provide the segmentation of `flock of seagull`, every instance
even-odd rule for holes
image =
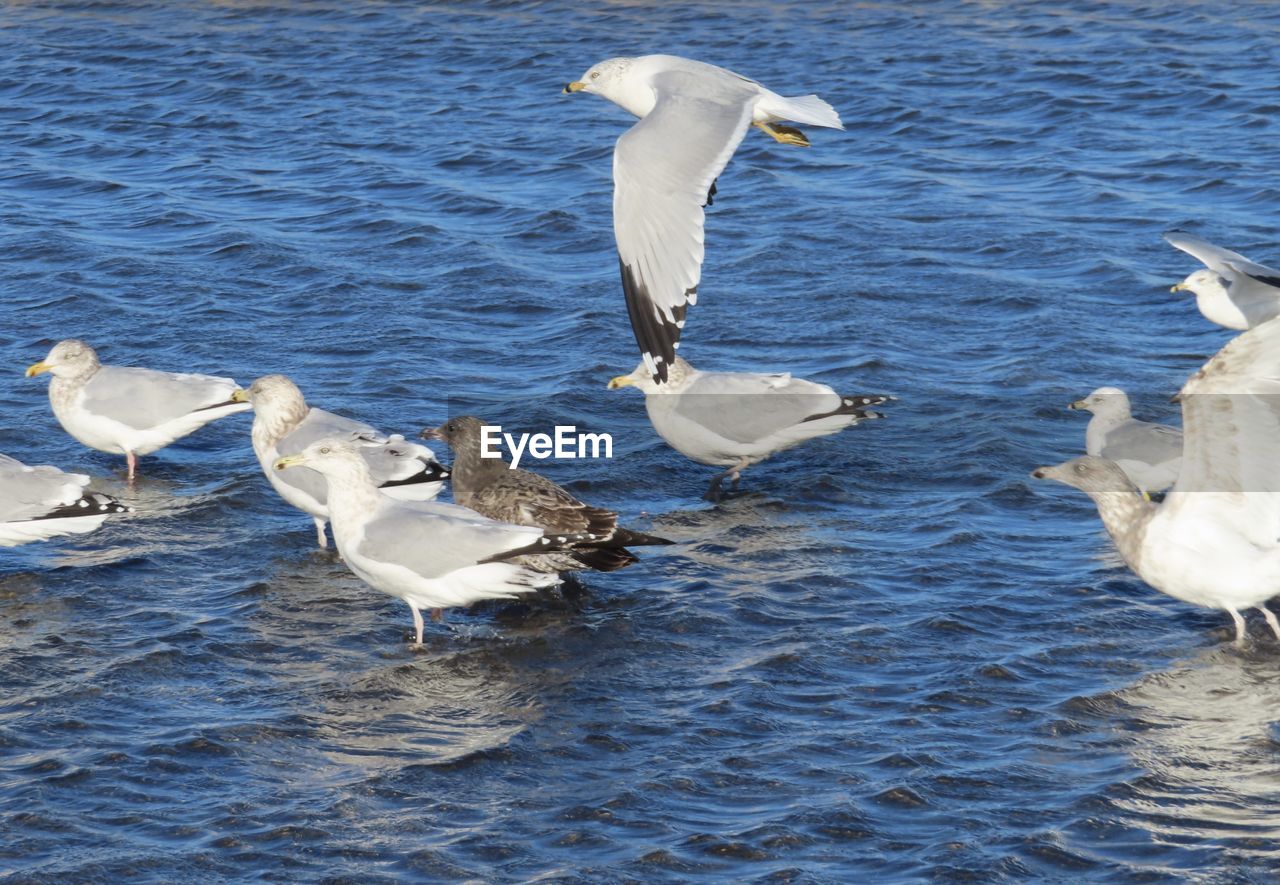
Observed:
[[[1086,455],[1061,464],[1037,468],[1031,476],[1065,483],[1089,494],[1124,561],[1146,584],[1191,604],[1228,611],[1234,621],[1237,646],[1245,643],[1246,627],[1241,611],[1257,607],[1279,640],[1280,624],[1265,603],[1280,590],[1280,273],[1180,230],[1165,235],[1171,245],[1199,259],[1206,266],[1171,288],[1195,294],[1199,310],[1210,321],[1241,332],[1190,377],[1175,397],[1182,410],[1183,430],[1133,419],[1127,396],[1118,388],[1104,387],[1070,405],[1094,413],[1086,432]],[[1152,496],[1168,489],[1161,501]]]
[[[426,446],[310,405],[289,377],[266,374],[244,389],[228,378],[102,364],[90,344],[68,338],[27,370],[28,378],[48,372],[50,406],[66,432],[91,449],[125,456],[129,482],[137,475],[138,460],[222,417],[253,410],[252,445],[266,478],[283,500],[312,517],[319,546],[327,546],[326,525],[346,566],[369,585],[405,601],[412,610],[417,645],[423,643],[424,609],[438,619],[444,608],[514,596],[558,584],[562,573],[585,569],[612,571],[638,561],[631,547],[671,544],[670,540],[623,527],[614,512],[590,506],[540,475],[514,467],[482,450],[481,419],[461,415],[419,435],[445,442],[455,455],[447,469]],[[701,372],[676,355],[688,308],[695,303],[703,258],[704,207],[715,194],[715,181],[749,129],[755,127],[783,144],[808,146],[805,135],[782,121],[843,129],[836,111],[815,95],[786,98],[723,68],[672,56],[614,58],[595,65],[564,91],[600,94],[641,119],[617,141],[614,157],[614,223],[624,297],[643,360],[636,371],[612,379],[609,388],[634,386],[643,392],[651,424],[668,444],[696,462],[725,468],[712,479],[706,497],[717,501],[724,478],[737,484],[742,470],[778,452],[881,415],[871,410],[891,396],[838,394],[828,386],[782,374]],[[0,457],[0,547],[90,530],[129,508],[110,495],[88,491],[89,477]],[[446,480],[456,503],[435,501]]]
[[[308,404],[299,388],[284,375],[266,375],[244,390],[230,378],[103,365],[90,345],[70,338],[55,345],[26,375],[50,374],[51,408],[66,432],[90,448],[125,456],[131,482],[139,459],[223,416],[253,410],[252,447],[267,479],[283,500],[312,517],[319,546],[327,546],[326,524],[343,561],[361,580],[411,606],[417,645],[424,639],[423,609],[438,619],[443,609],[554,586],[565,571],[619,569],[638,561],[629,548],[673,542],[619,525],[617,513],[585,504],[552,482],[484,451],[480,418],[459,415],[419,435],[447,443],[455,458],[447,469],[426,446]],[[624,297],[642,359],[635,371],[611,379],[609,388],[638,387],[653,428],[670,446],[696,462],[723,468],[708,487],[707,499],[719,500],[723,479],[737,484],[742,470],[783,450],[882,415],[871,409],[893,398],[878,394],[842,395],[825,385],[780,374],[699,371],[677,353],[689,309],[696,301],[703,260],[704,209],[715,195],[717,178],[751,127],[785,145],[808,146],[808,137],[782,121],[843,130],[835,109],[815,95],[784,97],[726,69],[665,54],[601,61],[563,91],[598,94],[640,118],[617,142],[614,154],[614,228]],[[1148,584],[1181,600],[1230,612],[1239,644],[1245,637],[1242,609],[1257,607],[1280,640],[1280,624],[1264,604],[1280,587],[1280,288],[1280,273],[1189,234],[1175,231],[1166,239],[1206,264],[1173,289],[1193,292],[1204,316],[1241,333],[1187,380],[1180,393],[1183,430],[1135,420],[1122,390],[1104,387],[1070,405],[1094,413],[1086,432],[1086,456],[1033,472],[1087,492],[1126,563]],[[92,530],[129,508],[112,496],[88,490],[89,477],[0,456],[0,547]],[[448,481],[455,504],[434,500]]]

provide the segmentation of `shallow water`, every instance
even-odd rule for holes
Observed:
[[[1119,566],[1086,498],[1026,476],[1081,449],[1084,420],[1064,405],[1103,383],[1129,388],[1143,417],[1177,420],[1167,396],[1228,337],[1166,288],[1198,266],[1158,236],[1182,226],[1267,263],[1280,263],[1274,73],[1280,61],[1280,8],[1224,3],[608,4],[489,3],[417,8],[393,4],[9,4],[0,9],[0,244],[4,252],[0,452],[86,471],[139,509],[88,537],[0,553],[0,869],[34,878],[575,879],[768,879],[1012,877],[1245,881],[1280,867],[1280,651],[1256,622],[1248,651],[1229,648],[1230,619],[1161,597]],[[119,459],[82,449],[55,425],[41,383],[20,377],[54,340],[86,337],[111,361],[252,377],[281,370],[320,404],[405,433],[466,410],[523,430],[566,422],[614,433],[614,460],[546,463],[544,472],[637,525],[681,541],[621,573],[588,577],[585,597],[451,613],[418,653],[408,648],[409,612],[313,549],[311,522],[273,496],[248,447],[248,416],[230,417],[149,459],[131,491]],[[746,472],[740,495],[714,509],[697,499],[712,471],[674,455],[650,431],[639,396],[603,385],[637,362],[612,253],[610,149],[629,120],[611,104],[558,90],[603,56],[653,50],[721,63],[785,92],[818,91],[843,113],[849,132],[817,131],[805,152],[751,135],[718,183],[700,303],[690,314],[684,351],[698,365],[790,371],[852,391],[897,393],[889,418],[806,446]]]

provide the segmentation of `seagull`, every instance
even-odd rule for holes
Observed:
[[[809,146],[808,138],[798,129],[780,124],[782,120],[835,129],[845,128],[834,108],[815,95],[783,97],[725,68],[668,54],[603,60],[564,88],[565,93],[585,92],[600,95],[641,119],[618,139],[614,154],[614,226],[623,288],[632,326],[646,366],[655,380],[665,382],[679,342],[688,306],[695,303],[704,253],[704,208],[715,195],[715,182],[751,126],[786,145]]]
[[[83,474],[67,473],[53,466],[30,467],[9,456],[0,454],[0,547],[16,546],[61,535],[85,533],[95,530],[110,516],[127,512],[131,510],[109,494],[85,491],[91,479]]]
[[[1280,322],[1277,318],[1234,338],[1188,380],[1179,393],[1184,429],[1183,461],[1175,484],[1162,503],[1149,502],[1115,462],[1099,456],[1086,456],[1033,471],[1034,478],[1052,479],[1084,491],[1094,501],[1104,525],[1127,564],[1144,582],[1169,595],[1192,604],[1227,610],[1236,625],[1236,645],[1244,643],[1245,623],[1240,610],[1256,606],[1280,640],[1280,624],[1264,603],[1280,590],[1280,395]]]
[[[1181,465],[1183,443],[1182,432],[1173,427],[1137,420],[1132,417],[1128,397],[1121,389],[1102,386],[1088,396],[1069,404],[1070,409],[1090,411],[1093,415],[1086,429],[1086,451],[1089,455],[1102,456],[1116,462],[1135,485],[1144,493],[1161,492],[1173,485]]]
[[[525,557],[521,563],[536,570],[561,572],[588,568],[600,571],[612,571],[639,561],[625,546],[666,545],[674,542],[618,526],[618,513],[587,505],[553,482],[535,473],[508,465],[501,455],[483,454],[482,421],[472,415],[450,419],[439,427],[423,429],[421,437],[446,441],[455,455],[451,470],[451,483],[454,501],[492,519],[562,533],[588,533],[600,537],[599,546],[560,554]]]
[[[885,395],[839,395],[829,386],[782,374],[704,372],[694,369],[683,357],[674,358],[666,384],[656,382],[643,362],[630,374],[614,377],[608,384],[609,390],[633,385],[644,393],[647,413],[655,430],[672,448],[700,463],[728,468],[713,478],[705,496],[707,500],[719,500],[721,482],[728,477],[736,485],[742,470],[775,454],[817,437],[832,434],[865,420],[884,417],[868,408],[894,399]]]
[[[327,498],[335,545],[351,571],[374,588],[405,601],[413,613],[416,645],[422,645],[424,624],[420,609],[429,608],[437,620],[442,608],[467,605],[483,599],[503,599],[557,584],[558,576],[506,561],[520,556],[538,553],[556,553],[601,540],[588,533],[563,534],[499,522],[457,505],[434,502],[405,502],[391,498],[376,487],[360,446],[347,439],[321,439],[306,446],[301,453],[282,457],[273,465],[278,471],[307,466],[327,478]]]
[[[1209,320],[1230,329],[1246,330],[1280,315],[1280,270],[1253,263],[1240,254],[1219,247],[1197,236],[1181,231],[1173,231],[1163,236],[1171,245],[1195,257],[1206,265],[1206,269],[1194,272],[1170,289],[1174,292],[1189,291],[1195,295],[1200,312]]]
[[[28,378],[47,372],[53,375],[48,391],[54,413],[65,430],[82,444],[99,451],[126,455],[130,482],[135,478],[137,458],[154,452],[221,417],[251,409],[251,405],[231,399],[238,387],[233,379],[197,374],[172,373],[143,368],[103,366],[93,348],[81,340],[67,339],[55,345],[44,359],[25,370]]]
[[[302,468],[282,473],[272,467],[281,456],[299,453],[310,443],[322,438],[340,437],[355,443],[368,464],[374,483],[390,496],[404,500],[431,500],[437,496],[448,473],[439,463],[430,449],[406,440],[400,435],[387,436],[366,424],[308,405],[297,385],[284,375],[261,376],[246,390],[237,391],[232,398],[240,402],[250,402],[255,412],[251,435],[253,448],[267,479],[284,500],[313,517],[319,547],[327,548],[325,527],[329,517],[325,479],[313,470]]]

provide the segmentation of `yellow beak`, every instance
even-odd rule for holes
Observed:
[[[562,94],[571,94],[583,90],[586,84],[580,81],[573,81],[566,85],[563,90]]]
[[[608,383],[607,388],[611,390],[634,385],[635,381],[630,374],[613,377]]]
[[[249,394],[247,390],[238,387],[232,394],[230,398],[232,402],[241,403],[249,402],[250,400]]]
[[[306,460],[304,456],[299,454],[279,458],[274,462],[273,467],[276,471],[306,464]]]
[[[1170,293],[1175,293],[1186,290],[1188,287],[1183,283],[1181,282],[1170,287]]]
[[[51,370],[51,366],[42,361],[34,364],[28,367],[25,372],[26,377],[30,378]]]

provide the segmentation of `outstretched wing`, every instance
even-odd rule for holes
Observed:
[[[745,135],[752,116],[752,101],[759,89],[747,81],[718,82],[714,97],[699,96],[700,78],[688,72],[672,71],[654,77],[655,107],[618,140],[614,155],[614,225],[623,287],[631,323],[646,366],[658,381],[665,382],[682,331],[687,307],[695,303],[704,253],[704,207],[712,186]]]

